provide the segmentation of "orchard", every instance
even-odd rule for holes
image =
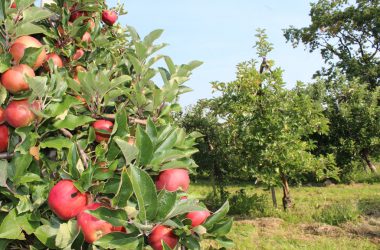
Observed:
[[[133,27],[124,27],[117,22],[119,16],[126,13],[122,4],[111,8],[106,2],[94,0],[70,1],[57,0],[38,8],[31,0],[5,0],[0,3],[0,71],[1,75],[0,100],[0,249],[201,249],[201,240],[214,241],[213,246],[230,247],[233,243],[225,236],[231,229],[233,219],[226,217],[229,207],[227,202],[217,211],[211,212],[203,204],[186,193],[191,183],[189,175],[195,172],[197,166],[190,156],[197,152],[195,140],[202,135],[196,132],[188,133],[176,123],[172,117],[182,109],[177,102],[180,95],[191,90],[185,84],[194,69],[202,64],[198,61],[177,65],[167,56],[156,53],[167,44],[155,44],[156,40],[161,36],[163,30],[155,30],[142,39]],[[163,85],[154,81],[156,75],[161,75]],[[157,61],[162,61],[167,67],[155,67]]]

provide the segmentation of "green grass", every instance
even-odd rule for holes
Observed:
[[[233,228],[229,235],[230,238],[234,240],[236,246],[234,249],[327,249],[380,249],[380,184],[355,184],[351,185],[335,185],[327,187],[295,187],[291,188],[291,194],[294,201],[295,205],[290,211],[284,212],[280,209],[273,209],[271,216],[273,218],[261,219],[254,219],[236,220]],[[356,212],[360,215],[359,219],[343,224],[338,227],[322,225],[317,215],[321,213],[324,209],[337,204],[341,204],[353,206]],[[206,184],[193,184],[190,190],[190,194],[194,197],[201,199],[205,197],[211,191],[211,187]],[[269,192],[248,184],[228,186],[227,190],[232,193],[242,188],[244,188],[248,194],[258,193],[259,194],[267,193],[269,202]],[[361,228],[366,228],[368,227],[373,228],[375,236],[369,234],[365,231],[361,232]],[[281,202],[281,190],[277,188],[276,192],[279,206]],[[365,224],[368,219],[375,220],[377,224],[373,225]],[[316,233],[312,230],[305,230],[305,228],[315,228]],[[357,228],[357,233],[353,233],[351,228]],[[326,232],[321,233],[317,231],[325,228]]]

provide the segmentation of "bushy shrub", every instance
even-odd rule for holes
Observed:
[[[271,215],[272,210],[273,210],[268,201],[268,196],[263,194],[260,195],[255,193],[251,195],[247,194],[244,189],[241,189],[232,194],[225,192],[224,198],[219,196],[221,195],[216,196],[212,193],[208,194],[204,202],[208,208],[214,209],[213,208],[217,209],[223,203],[222,200],[228,199],[231,207],[229,213],[231,215],[237,215],[255,217],[266,217]]]
[[[313,217],[316,221],[336,226],[349,221],[353,221],[357,220],[360,214],[359,210],[357,208],[354,204],[348,203],[334,203],[336,204],[331,204],[323,207],[321,211],[317,212]]]

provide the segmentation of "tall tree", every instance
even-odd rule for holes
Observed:
[[[296,47],[301,42],[308,46],[311,52],[319,49],[327,66],[321,70],[318,74],[334,78],[337,68],[348,76],[348,80],[356,77],[360,78],[362,83],[369,83],[369,87],[372,89],[380,85],[380,24],[380,4],[379,0],[356,0],[355,2],[347,0],[320,0],[315,3],[311,3],[311,8],[310,12],[311,22],[309,26],[301,28],[296,28],[292,26],[285,30],[284,34],[286,39]]]
[[[231,127],[229,136],[234,142],[243,165],[249,167],[249,172],[255,176],[262,182],[271,186],[281,183],[283,190],[283,205],[285,209],[292,205],[289,187],[289,179],[296,180],[303,174],[312,172],[318,174],[325,173],[322,169],[333,164],[329,164],[331,158],[317,158],[310,152],[314,147],[314,143],[309,139],[309,135],[316,133],[326,133],[328,129],[328,122],[322,113],[322,107],[319,103],[315,103],[308,95],[304,94],[304,87],[300,82],[294,90],[286,90],[282,75],[282,69],[273,67],[275,62],[266,59],[271,47],[264,30],[258,30],[258,40],[256,44],[258,55],[265,59],[266,66],[264,70],[258,70],[256,61],[243,62],[237,66],[236,80],[228,83],[216,82],[212,86],[222,95],[214,99],[216,111],[221,119]]]

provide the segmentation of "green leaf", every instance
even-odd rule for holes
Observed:
[[[158,152],[167,150],[172,148],[175,144],[177,140],[177,135],[176,130],[173,130],[169,135],[159,146],[156,150],[155,152]]]
[[[7,181],[6,183],[8,176],[8,171],[7,173],[8,166],[8,162],[5,160],[1,160],[0,163],[0,187],[7,187]]]
[[[126,165],[129,165],[137,156],[139,151],[135,145],[131,145],[126,141],[118,137],[114,138],[115,143],[116,142],[123,154],[125,159]]]
[[[177,196],[175,192],[169,192],[165,190],[162,190],[158,195],[158,207],[159,207],[156,219],[159,220],[165,219],[167,215],[173,210],[176,200],[176,196]]]
[[[3,73],[11,67],[11,65],[12,57],[10,53],[4,53],[0,54],[0,73]]]
[[[8,93],[6,89],[1,85],[0,86],[0,105],[4,104],[5,100],[7,99]]]
[[[20,215],[17,215],[16,210],[17,209],[12,209],[3,220],[0,226],[0,238],[5,239],[10,239],[25,240],[25,237],[23,233],[22,234],[23,229],[27,234],[31,234],[36,230],[39,225],[39,222],[31,219],[31,215],[27,213],[24,213]]]
[[[78,228],[77,223],[75,220],[71,220],[66,223],[61,223],[55,240],[55,245],[60,248],[65,248],[70,246],[74,241],[80,232]]]
[[[154,184],[152,179],[149,174],[145,172],[145,171],[134,166],[132,166],[127,170],[129,170],[129,174],[133,189],[137,199],[138,203],[139,211],[138,215],[142,222],[144,223],[155,218],[157,211],[157,206],[158,204],[155,184]]]
[[[136,138],[136,145],[139,150],[138,158],[137,158],[140,165],[146,165],[151,161],[153,154],[153,145],[147,133],[139,126],[137,127]]]
[[[74,106],[83,104],[82,103],[82,102],[76,98],[70,95],[66,95],[63,97],[63,101],[59,103],[55,103],[49,104],[46,108],[45,113],[52,117],[55,117],[64,113],[69,109]]]
[[[104,207],[100,207],[95,210],[87,210],[86,213],[88,213],[96,217],[97,218],[108,222],[114,226],[126,226],[128,223],[128,216],[125,210],[123,209],[109,209]]]
[[[41,33],[45,34],[45,29],[35,24],[31,23],[24,23],[24,24],[17,26],[16,33],[16,37]]]
[[[61,150],[64,148],[71,148],[73,144],[73,142],[69,139],[65,137],[56,137],[52,138],[48,138],[40,143],[40,147],[43,148],[54,148],[60,150]]]
[[[133,190],[132,183],[127,173],[128,172],[123,171],[121,175],[119,186],[117,192],[112,200],[112,206],[117,207],[122,207],[122,208],[126,206],[129,199],[132,195],[133,194]]]
[[[43,225],[39,227],[38,227],[34,234],[44,245],[51,249],[56,249],[55,240],[58,233],[59,229],[58,227],[54,227],[49,225]]]
[[[221,208],[217,211],[211,216],[209,217],[203,225],[207,230],[211,229],[215,223],[216,223],[222,220],[227,214],[229,210],[229,205],[228,201],[226,201]]]
[[[29,85],[29,86],[33,93],[33,96],[41,97],[41,98],[45,96],[48,89],[47,86],[47,77],[43,77],[39,76],[32,77],[26,76],[26,80]]]
[[[26,171],[31,163],[33,158],[32,157],[30,154],[24,155],[22,155],[17,153],[13,159],[12,164],[15,169],[14,180],[14,184],[17,185],[18,185],[19,182],[21,177],[24,176]]]
[[[158,39],[162,34],[164,30],[160,29],[156,29],[158,30],[155,30],[151,32],[145,37],[143,43],[144,41],[145,46],[149,47],[150,46],[152,45],[154,41]]]
[[[200,244],[199,239],[197,239],[193,236],[189,236],[187,237],[183,240],[181,242],[187,249],[198,250],[202,249],[201,248]]]
[[[182,201],[177,203],[175,206],[166,217],[166,219],[172,218],[173,217],[195,211],[204,211],[207,209],[199,205],[199,203],[195,200],[184,200]]]
[[[223,236],[230,232],[231,229],[233,224],[233,220],[234,219],[230,218],[226,221],[222,223],[218,223],[214,224],[213,228],[212,229],[207,232],[209,233],[218,236]]]
[[[88,116],[77,116],[70,114],[66,116],[67,117],[63,120],[59,120],[55,122],[54,122],[53,126],[58,129],[65,128],[71,130],[72,130],[78,127],[85,125],[94,121],[96,120]]]
[[[21,22],[21,23],[36,22],[40,21],[49,17],[53,14],[53,13],[46,9],[35,7],[29,7],[31,8],[27,8],[23,13],[23,18]]]
[[[233,241],[224,236],[220,236],[222,237],[217,237],[216,240],[220,245],[226,248],[233,248],[235,245]]]
[[[130,249],[138,249],[139,241],[137,238],[133,237],[127,237],[129,236],[123,233],[116,232],[114,233],[107,234],[95,242],[93,244],[101,247],[105,249],[121,249],[125,250]]]
[[[34,65],[42,51],[43,50],[46,48],[42,47],[39,48],[35,47],[29,47],[24,50],[24,54],[20,62],[20,64],[26,64],[33,68]]]

